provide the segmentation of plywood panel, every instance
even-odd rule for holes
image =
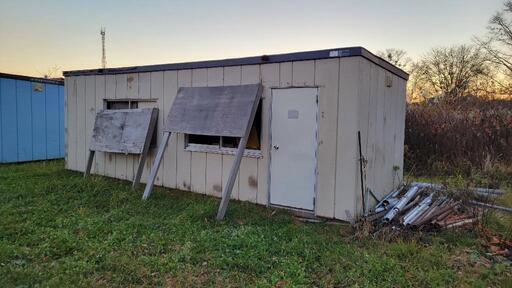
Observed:
[[[191,155],[192,153],[185,150],[185,135],[180,132],[177,136],[177,188],[183,190],[191,190]],[[178,87],[190,87],[192,84],[192,70],[178,70]]]
[[[222,155],[219,154],[207,153],[206,164],[206,194],[215,196],[220,197],[222,193]],[[222,66],[217,68],[211,68],[207,69],[207,86],[222,86],[223,84],[224,72]]]
[[[138,73],[138,99],[151,99],[151,73]],[[145,163],[141,177],[141,183],[146,183],[149,173],[151,169],[151,161],[153,153],[154,147],[151,147],[149,151],[149,157]],[[149,108],[153,106],[151,105],[146,106],[145,103],[141,103],[138,105],[145,108]],[[133,159],[133,164],[138,160]]]
[[[86,93],[85,97],[86,109],[85,114],[86,120],[86,124],[85,122],[86,127],[84,131],[86,139],[86,156],[88,156],[89,152],[94,125],[96,113],[96,76],[85,76],[86,80],[86,90],[85,88]],[[97,158],[97,156],[94,157]],[[95,167],[95,165],[92,166]]]
[[[292,85],[292,62],[282,62],[284,63],[280,63],[280,87],[288,87]]]
[[[86,105],[85,101],[86,89],[85,76],[78,76],[77,79],[77,111],[76,115],[77,119],[77,169],[82,172],[85,171],[86,159],[87,150],[86,141],[86,134],[83,132],[86,131]]]
[[[113,153],[105,153],[105,175],[111,177],[115,177],[116,175],[116,169],[115,154]],[[116,93],[116,80],[115,75],[106,75],[106,88],[105,98],[108,99],[115,99]]]
[[[103,75],[96,75],[95,83],[96,109],[96,113],[103,110],[104,101],[106,90],[106,77]],[[95,158],[94,173],[101,175],[105,175],[105,152],[95,152]]]
[[[168,143],[167,148],[164,154],[163,159],[163,165],[161,169],[163,172],[163,185],[167,187],[173,188],[177,188],[177,135],[173,133]],[[163,110],[159,112],[159,118],[163,121],[168,114],[177,92],[178,84],[178,71],[164,71],[164,85],[163,106]]]
[[[263,157],[258,160],[258,182],[257,203],[264,205],[268,205],[269,182],[268,184],[270,148],[269,145],[270,141],[269,137],[270,125],[270,116],[271,94],[271,87],[275,87],[279,85],[279,64],[275,63],[271,64],[260,65],[263,88],[264,88],[261,103],[262,107],[261,131],[261,150]]]
[[[335,207],[335,217],[339,219],[349,219],[355,216],[354,205],[355,207],[357,185],[356,180],[358,163],[357,148],[358,113],[359,109],[358,104],[359,73],[358,72],[360,59],[356,58],[340,58],[339,86],[338,125],[337,147],[336,182]]]
[[[116,154],[114,155],[115,159],[116,171],[115,177],[121,179],[126,179],[131,180],[127,178],[127,165],[128,159],[127,155]],[[115,98],[120,99],[127,98],[127,74],[119,74],[115,76],[116,82]]]
[[[224,67],[223,69],[224,85],[237,85],[241,84],[241,66],[233,66],[231,67]],[[222,187],[226,186],[229,176],[230,170],[233,164],[234,164],[235,156],[231,155],[222,155]],[[239,199],[239,171],[235,180],[231,195],[231,199]]]
[[[193,152],[191,159],[191,190],[195,192],[205,194],[206,192],[206,153],[198,152]],[[192,72],[192,87],[203,87],[207,86],[207,69],[193,69]]]
[[[180,133],[219,136],[241,137],[244,135],[246,127],[250,119],[251,110],[255,104],[259,101],[261,90],[261,85],[257,84],[251,84],[247,85],[206,87],[181,87],[178,92],[166,121],[164,131]]]
[[[315,69],[315,61],[304,61],[292,62],[292,82],[293,86],[310,86],[314,85]]]
[[[244,201],[256,202],[258,191],[258,160],[254,158],[243,157],[241,162],[239,176],[239,199]],[[248,65],[242,66],[241,73],[241,84],[253,84],[260,83],[261,79],[260,66],[258,65]]]
[[[127,75],[127,85],[126,98],[137,99],[138,97],[139,89],[138,85],[139,81],[137,73],[132,73]],[[139,156],[137,155],[125,155],[127,168],[126,169],[127,176],[126,174],[126,179],[133,181],[138,166],[138,162]],[[148,162],[150,157],[149,156],[147,160]],[[146,179],[141,179],[143,182]]]
[[[324,60],[317,60],[315,66],[315,85],[319,85],[318,107],[319,111],[318,120],[318,158],[317,169],[318,173],[317,178],[316,213],[317,215],[330,218],[334,217],[335,188],[336,178],[336,151],[338,116],[338,103],[339,59],[328,59]]]

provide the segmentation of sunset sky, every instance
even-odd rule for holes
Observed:
[[[99,67],[101,63],[100,27],[105,26],[107,31],[107,67],[114,67],[228,58],[352,46],[363,46],[373,52],[387,48],[400,48],[406,50],[414,59],[432,47],[453,45],[471,42],[472,36],[484,34],[489,18],[502,6],[503,0],[461,0],[327,1],[278,1],[230,1],[226,0],[208,1],[164,1],[50,0],[44,1],[0,0],[0,72],[37,76],[41,76],[54,66],[62,70],[73,70]]]

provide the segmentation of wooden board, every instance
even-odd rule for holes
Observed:
[[[184,87],[180,88],[167,119],[165,127],[165,132],[174,132],[190,134],[221,136],[242,137],[250,114],[251,109],[261,85],[257,84],[250,85],[225,86],[209,87]]]
[[[154,108],[143,108],[139,109],[104,110],[97,113],[95,121],[89,150],[96,151],[127,154],[138,154],[142,153],[148,132],[150,127],[156,124],[151,122],[153,118],[152,115],[158,113],[158,109]]]

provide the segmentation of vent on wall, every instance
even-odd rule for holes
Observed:
[[[43,92],[44,90],[44,85],[41,83],[32,83],[32,88],[33,92]]]
[[[386,72],[385,83],[386,87],[392,87],[393,85],[393,78],[391,74],[387,73]]]

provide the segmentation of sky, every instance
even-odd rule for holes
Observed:
[[[489,18],[501,8],[504,0],[386,0],[345,1],[265,0],[252,1],[238,0],[185,1],[129,0],[0,0],[0,72],[33,76],[42,76],[55,67],[61,71],[97,68],[101,66],[101,41],[100,30],[102,26],[106,28],[106,47],[107,67],[117,67],[231,58],[354,46],[362,46],[374,52],[390,48],[399,48],[407,51],[411,58],[416,59],[433,47],[457,45],[471,42],[472,37],[485,34]]]

